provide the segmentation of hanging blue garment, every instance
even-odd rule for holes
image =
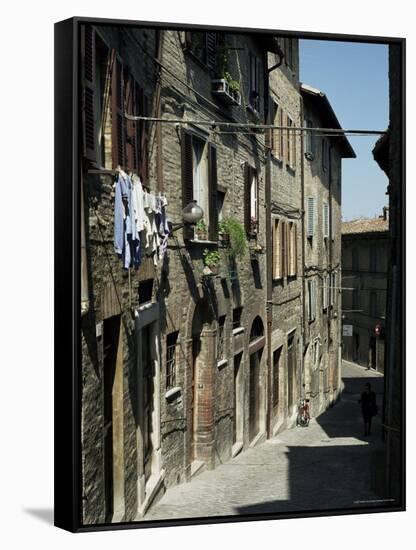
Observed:
[[[120,174],[116,182],[115,191],[114,221],[114,243],[115,251],[118,255],[122,255],[125,247],[124,213],[125,211],[123,203],[123,193],[125,185],[122,178],[121,179]]]

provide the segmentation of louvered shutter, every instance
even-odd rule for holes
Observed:
[[[335,212],[333,208],[331,208],[331,240],[333,241],[335,240],[336,230],[336,216]]]
[[[277,277],[277,257],[276,251],[277,229],[277,220],[272,218],[272,279],[276,279]]]
[[[244,222],[245,228],[247,233],[250,233],[251,229],[251,189],[251,184],[252,170],[249,164],[246,162],[244,166],[245,191],[244,196],[245,196],[244,205]]]
[[[95,69],[95,31],[91,25],[81,25],[81,32],[82,72],[82,119],[83,141],[83,153],[86,158],[93,162],[97,162],[96,131],[96,115],[95,111],[96,91],[95,80],[96,82]]]
[[[114,57],[112,77],[112,156],[113,166],[116,167],[119,165],[124,168],[125,166],[125,139],[124,116],[124,96],[123,73],[123,66],[120,60],[116,54]]]
[[[209,163],[208,166],[209,188],[209,238],[214,241],[218,239],[218,213],[217,190],[217,149],[211,142],[208,146]]]
[[[315,198],[313,197],[308,197],[307,200],[307,236],[308,238],[312,238],[314,234],[314,228],[315,206]]]
[[[217,64],[216,58],[217,48],[217,33],[213,32],[206,32],[206,63],[209,68],[215,69]]]
[[[281,220],[280,221],[280,254],[281,276],[285,277],[287,272],[286,269],[286,225],[285,221]]]
[[[326,240],[329,236],[329,207],[327,203],[323,203],[323,236]]]

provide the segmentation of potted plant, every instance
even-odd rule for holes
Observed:
[[[205,249],[203,253],[204,266],[210,270],[204,270],[204,274],[209,275],[217,275],[219,270],[219,263],[221,258],[220,253],[216,250],[211,250]]]
[[[220,241],[226,246],[228,246],[229,245],[230,237],[227,225],[227,220],[220,220],[218,228]]]
[[[198,240],[201,240],[206,241],[208,232],[206,224],[202,218],[196,225],[195,228],[196,235]]]
[[[245,233],[244,228],[235,218],[230,217],[222,220],[220,224],[220,234],[228,235],[229,253],[230,257],[234,259],[243,257],[245,252],[247,248],[247,241]]]

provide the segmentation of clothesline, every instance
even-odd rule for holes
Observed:
[[[136,174],[128,175],[119,167],[114,171],[118,176],[115,184],[114,218],[114,245],[116,254],[121,258],[125,269],[133,268],[138,269],[143,256],[153,257],[154,264],[157,265],[158,261],[162,260],[167,248],[168,237],[170,232],[166,212],[167,200],[162,194],[155,195],[146,191],[143,187],[139,178]]]
[[[262,130],[271,129],[307,132],[316,132],[332,134],[338,134],[341,136],[345,134],[358,135],[383,135],[388,132],[385,130],[373,130],[351,129],[312,127],[294,126],[290,126],[267,124],[260,124],[229,122],[210,120],[197,120],[169,119],[163,118],[138,116],[125,113],[125,118],[132,121],[140,121],[175,124],[195,124],[209,126],[215,128],[218,126],[222,126],[234,128],[241,128],[264,129]]]

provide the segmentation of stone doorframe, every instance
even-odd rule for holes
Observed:
[[[160,401],[160,375],[161,371],[160,348],[159,308],[157,303],[146,304],[135,311],[135,332],[137,355],[137,385],[136,390],[137,394],[136,431],[137,465],[137,518],[142,518],[156,494],[162,486],[165,472],[162,468],[161,451]],[[151,325],[151,343],[150,352],[154,367],[153,386],[152,441],[151,475],[146,483],[144,468],[144,452],[143,429],[144,422],[143,397],[143,367],[141,363],[142,335],[142,329]]]

